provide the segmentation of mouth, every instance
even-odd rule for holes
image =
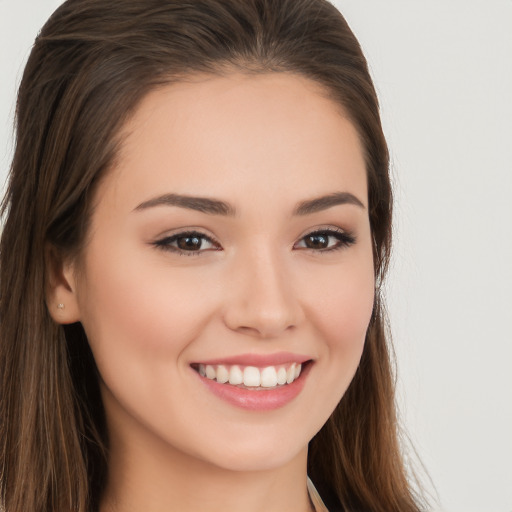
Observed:
[[[191,366],[201,377],[217,383],[251,391],[265,391],[274,390],[288,386],[297,381],[303,372],[313,362],[311,360],[300,362],[292,362],[275,365],[267,365],[262,367],[249,365],[246,366],[238,364],[216,364],[194,363]]]
[[[272,354],[242,354],[224,358],[195,362],[189,365],[197,376],[199,381],[210,393],[232,406],[249,411],[268,411],[280,409],[296,399],[304,387],[308,376],[315,360],[305,355],[294,354],[287,352],[281,352]]]

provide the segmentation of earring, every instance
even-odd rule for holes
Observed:
[[[64,309],[65,305],[63,303],[59,303],[57,306],[57,308],[61,310]]]

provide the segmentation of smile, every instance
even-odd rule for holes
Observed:
[[[278,409],[293,401],[301,392],[314,361],[306,357],[290,358],[286,353],[279,356],[263,357],[245,356],[192,364],[191,367],[207,390],[222,400],[238,408],[254,411],[268,411]]]
[[[286,365],[268,366],[261,368],[254,366],[228,365],[220,364],[216,365],[204,364],[198,364],[195,369],[201,376],[217,382],[221,384],[227,384],[247,389],[257,390],[270,389],[291,384],[301,375],[302,365],[299,363],[291,363]]]

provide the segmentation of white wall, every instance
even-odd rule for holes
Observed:
[[[443,512],[512,512],[512,201],[512,0],[336,0],[336,4],[345,15],[366,52],[381,100],[385,129],[392,152],[396,199],[395,257],[389,283],[389,307],[399,366],[399,395],[403,416],[411,437],[437,489]],[[47,16],[61,2],[57,0],[0,0],[0,179],[4,182],[11,154],[11,129],[15,90],[33,39]]]
[[[423,1],[389,0],[340,0],[336,3],[359,38],[369,60],[382,105],[384,126],[392,153],[397,212],[394,263],[389,282],[389,302],[391,322],[398,358],[402,407],[408,430],[437,488],[443,510],[450,512],[512,512],[512,51],[512,0],[435,0]]]

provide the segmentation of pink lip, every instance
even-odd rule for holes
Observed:
[[[194,364],[200,363],[206,365],[218,365],[222,364],[227,365],[253,366],[261,368],[268,366],[275,366],[290,363],[303,363],[313,358],[308,356],[286,352],[279,352],[281,353],[269,354],[242,354],[234,356],[204,361],[199,361]]]
[[[251,390],[227,384],[221,384],[215,381],[202,376],[196,373],[197,377],[200,378],[202,383],[215,395],[230,404],[243,409],[254,411],[265,411],[274,410],[284,406],[293,400],[303,389],[308,374],[311,368],[312,364],[307,364],[297,379],[291,383],[271,389],[265,390]],[[284,362],[273,364],[283,364]],[[210,364],[219,364],[217,363],[207,363]]]

